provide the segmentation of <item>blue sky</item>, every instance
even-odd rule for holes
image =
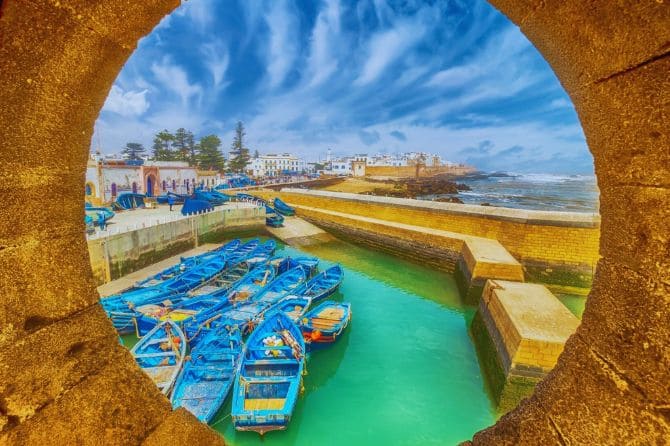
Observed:
[[[518,29],[493,7],[481,0],[410,1],[368,0],[188,0],[141,41],[117,79],[96,124],[92,147],[115,154],[129,141],[139,141],[149,148],[157,130],[185,127],[199,136],[214,133],[221,137],[227,152],[236,120],[242,120],[247,128],[249,148],[262,152],[294,152],[312,161],[324,157],[328,147],[336,154],[419,151],[438,153],[448,160],[472,164],[483,170],[547,173],[593,173],[593,162],[572,104],[546,62]]]

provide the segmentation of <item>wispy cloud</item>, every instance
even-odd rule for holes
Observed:
[[[216,40],[201,46],[201,52],[204,58],[204,63],[211,74],[214,89],[218,91],[227,87],[230,83],[229,81],[225,81],[225,75],[230,62],[229,50],[223,42]]]
[[[194,96],[198,101],[202,98],[203,90],[198,84],[189,82],[187,72],[178,65],[171,62],[170,56],[166,56],[159,62],[154,62],[151,66],[151,71],[158,82],[167,90],[177,95],[181,100],[182,106],[187,107]]]
[[[117,85],[113,85],[102,110],[116,113],[125,117],[136,117],[145,113],[149,109],[150,104],[146,97],[148,89],[136,91],[125,91]]]
[[[414,45],[421,40],[426,30],[423,24],[411,21],[407,21],[399,24],[393,28],[381,32],[374,35],[370,40],[366,53],[366,61],[359,77],[355,80],[354,84],[358,86],[366,85],[380,77],[384,72],[388,68],[409,50]]]
[[[216,0],[189,0],[167,18],[139,46],[116,81],[96,126],[96,137],[107,151],[116,151],[129,140],[137,140],[149,146],[156,130],[187,127],[199,136],[217,132],[228,146],[236,120],[246,122],[249,146],[260,151],[292,151],[314,160],[330,146],[335,153],[433,151],[455,162],[473,162],[481,168],[500,169],[557,166],[571,172],[592,169],[590,157],[575,111],[547,63],[514,25],[484,0],[393,1],[389,0],[243,0],[223,2]]]

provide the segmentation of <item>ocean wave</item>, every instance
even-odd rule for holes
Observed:
[[[510,173],[516,181],[523,181],[531,183],[557,183],[574,182],[595,181],[595,176],[591,175],[576,175],[555,174],[533,173]]]

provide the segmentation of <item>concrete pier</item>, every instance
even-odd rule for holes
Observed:
[[[267,231],[277,238],[290,245],[297,246],[304,246],[327,242],[335,239],[329,234],[318,227],[298,217],[285,217],[283,226],[278,228],[266,227]]]
[[[514,407],[524,398],[531,395],[535,385],[549,373],[555,365],[567,339],[574,333],[580,321],[543,285],[494,280],[489,280],[486,284],[471,329],[485,375],[498,404],[498,409],[502,412],[506,412]]]
[[[248,203],[233,203],[217,208],[211,212],[190,216],[183,216],[175,211],[170,219],[159,219],[152,210],[137,210],[121,214],[116,224],[119,232],[111,228],[109,232],[96,234],[88,240],[88,249],[91,266],[97,285],[105,283],[167,258],[184,252],[205,243],[218,243],[238,235],[256,234],[265,228],[265,209]]]

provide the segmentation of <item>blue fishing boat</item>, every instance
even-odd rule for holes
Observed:
[[[142,208],[146,205],[144,203],[145,195],[141,194],[133,193],[120,193],[112,206],[120,210],[128,210],[138,208]]]
[[[247,302],[262,291],[267,286],[272,283],[275,277],[274,269],[269,264],[264,267],[259,267],[254,269],[235,285],[222,295],[213,294],[222,302],[196,314],[188,320],[184,321],[184,328],[189,340],[193,343],[198,342],[197,338],[203,330],[208,330],[213,325],[225,325],[217,323],[225,317],[224,314],[233,307],[238,306]],[[237,324],[228,324],[231,326]]]
[[[180,211],[184,216],[189,215],[199,214],[211,211],[214,209],[213,205],[209,201],[205,200],[200,200],[192,198],[186,198],[182,207]]]
[[[181,327],[203,317],[197,318],[201,314],[209,314],[208,310],[215,312],[220,312],[232,307],[233,303],[247,300],[251,295],[255,294],[274,279],[274,269],[269,265],[265,268],[257,268],[251,271],[232,288],[215,290],[208,294],[204,294],[182,300],[177,304],[170,307],[152,306],[145,306],[136,309],[136,329],[140,336],[147,332],[162,321],[170,320],[176,323]]]
[[[310,278],[316,270],[319,262],[319,259],[315,257],[299,256],[301,257],[284,257],[278,256],[270,259],[270,263],[277,269],[277,273],[281,274],[291,269],[299,266],[303,268]]]
[[[270,314],[276,311],[283,311],[289,318],[295,322],[299,322],[306,313],[312,301],[311,297],[299,295],[288,295],[280,300],[278,303],[269,308],[266,312],[266,314]]]
[[[267,316],[250,336],[245,347],[237,376],[235,380],[231,415],[233,424],[237,430],[255,431],[262,435],[269,431],[286,429],[290,421],[301,387],[305,361],[305,344],[300,330],[290,318],[282,312],[276,312]]]
[[[140,306],[159,303],[170,299],[175,295],[189,291],[203,285],[222,271],[227,265],[226,257],[216,257],[191,268],[185,272],[154,287],[142,288],[101,299],[101,303],[116,329],[121,333],[131,333],[134,329],[132,322],[137,315],[136,308]],[[178,295],[173,297],[181,299]]]
[[[331,300],[327,300],[308,312],[302,319],[299,324],[308,350],[312,351],[337,341],[344,330],[348,326],[351,319],[351,303],[346,303],[335,302]]]
[[[186,351],[186,340],[183,333],[178,326],[171,321],[167,321],[157,326],[144,337],[131,349],[131,353],[140,367],[156,384],[163,394],[168,395],[182,366]]]
[[[267,201],[259,197],[245,193],[237,193],[236,196],[238,200],[250,202],[259,204],[268,205]]]
[[[275,198],[273,202],[274,206],[274,209],[279,213],[285,216],[294,216],[295,214],[295,209],[288,205],[279,198]]]
[[[169,267],[158,273],[140,281],[135,284],[135,288],[144,288],[156,286],[185,272],[190,268],[203,261],[216,256],[227,255],[235,252],[240,245],[239,239],[236,239],[216,249],[199,255],[183,258],[179,264]]]
[[[251,253],[249,254],[245,260],[250,266],[267,262],[273,254],[276,249],[276,242],[271,239],[260,245]]]
[[[222,311],[216,309],[200,315],[190,324],[184,326],[189,339],[194,339],[209,328],[221,326],[236,327],[244,334],[252,330],[257,318],[265,311],[284,297],[294,292],[306,279],[306,274],[302,268],[294,268],[276,278],[261,290],[242,303],[238,303],[230,309],[226,308]]]
[[[281,227],[284,221],[284,217],[276,212],[273,208],[268,205],[265,205],[266,211],[266,225],[272,227]]]
[[[313,302],[317,302],[333,294],[341,284],[345,273],[339,264],[327,269],[318,274],[311,279],[299,290],[298,294],[299,294],[311,297]]]
[[[302,318],[299,325],[308,348],[308,350],[313,350],[326,345],[334,343],[348,325],[351,318],[351,305],[348,303],[340,303],[332,301],[325,301],[310,311]]]
[[[198,189],[194,192],[194,196],[197,200],[208,201],[211,205],[215,206],[219,206],[224,204],[229,201],[230,201],[230,197],[226,195],[213,191],[211,192],[203,190]]]
[[[192,349],[176,381],[172,395],[171,402],[174,409],[183,407],[203,422],[210,422],[225,400],[232,386],[238,365],[242,348],[241,336],[238,330],[232,333],[223,328],[218,330],[213,330],[206,335],[197,346]]]
[[[94,206],[89,203],[85,203],[85,210],[86,214],[92,217],[95,224],[100,225],[101,222],[105,223],[109,220],[113,218],[115,214],[112,210],[106,207],[98,207]]]
[[[189,197],[188,195],[179,194],[172,192],[167,192],[166,194],[158,196],[156,199],[157,203],[162,204],[169,204],[169,196],[173,197],[175,205],[176,204],[180,204],[184,203],[185,199]]]

